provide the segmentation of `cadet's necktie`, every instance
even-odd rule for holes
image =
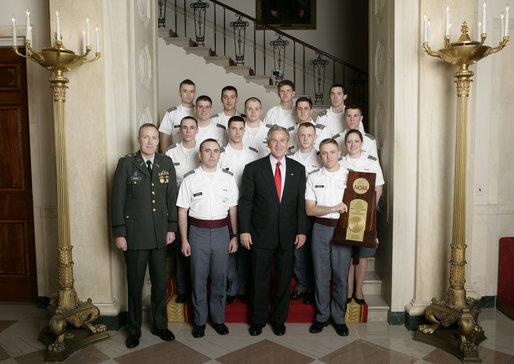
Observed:
[[[150,174],[151,177],[152,175],[152,166],[151,168],[152,162],[150,160],[146,160],[148,161],[146,162],[148,170]]]
[[[276,165],[275,178],[275,182],[278,196],[279,202],[281,199],[281,183],[282,183],[280,167],[280,162],[277,162]]]

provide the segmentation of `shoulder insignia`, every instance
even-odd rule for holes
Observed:
[[[331,137],[331,138],[335,140],[336,139],[340,137],[341,137],[341,133],[339,133],[335,135]]]
[[[171,112],[177,110],[177,107],[176,106],[169,108],[167,111],[167,112]]]
[[[325,116],[327,114],[328,110],[324,110],[319,113],[318,112],[318,116]]]
[[[289,150],[286,154],[286,156],[293,156],[295,153],[293,151]]]
[[[255,148],[251,146],[249,147],[248,148],[248,149],[256,153],[258,153],[258,150]]]
[[[377,160],[377,158],[371,155],[368,155],[368,159],[375,161]]]
[[[321,124],[315,124],[315,127],[322,130],[325,128],[325,125]]]
[[[344,158],[342,157],[341,157],[337,160],[340,161]]]
[[[226,169],[222,169],[222,171],[232,176],[233,176],[233,173],[232,172],[227,169],[229,168],[224,168]]]
[[[183,177],[185,178],[189,176],[190,175],[194,174],[195,173],[194,169],[190,171],[186,173],[185,173]]]
[[[216,127],[221,128],[224,130],[226,130],[226,127],[223,125],[218,123],[217,125],[216,123]]]
[[[367,133],[363,134],[372,140],[375,140],[375,137],[372,135]]]
[[[177,147],[177,144],[173,144],[173,145],[168,146],[167,151],[169,150]]]
[[[320,168],[318,168],[308,173],[308,175],[315,173],[320,171]]]
[[[124,157],[124,158],[133,157],[137,154],[135,153],[128,153],[130,154],[126,154]]]
[[[287,128],[287,130],[292,131],[296,130],[295,129],[295,126],[290,126],[292,127]]]
[[[222,153],[226,151],[225,147],[221,147],[220,149],[220,153]]]
[[[274,125],[271,123],[267,123],[264,125],[268,128],[270,128]]]

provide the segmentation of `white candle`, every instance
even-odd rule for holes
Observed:
[[[478,22],[478,37],[479,39],[481,35],[480,35],[482,27],[482,23],[480,22]]]
[[[13,46],[16,46],[16,21],[14,17],[10,20],[12,20],[12,34]]]
[[[449,37],[450,35],[450,31],[449,14],[449,6],[447,6],[446,13],[446,36]]]
[[[427,20],[427,16],[425,13],[424,18],[424,42],[426,43],[428,42],[427,33],[428,33],[427,28],[428,23]]]
[[[59,14],[57,10],[56,12],[56,37],[57,41],[60,41],[61,39],[60,25]]]
[[[505,24],[505,28],[504,37],[506,37],[508,36],[509,26],[509,5],[506,6]]]
[[[86,18],[86,46],[90,46],[90,29],[89,18]]]
[[[83,33],[83,39],[82,43],[83,47],[83,54],[87,53],[86,52],[86,33],[85,31],[81,32]]]
[[[99,53],[100,52],[99,37],[99,28],[97,25],[95,29],[96,33],[96,53]]]
[[[483,4],[483,8],[482,25],[482,33],[485,34],[486,32],[486,3],[484,0]]]
[[[28,9],[27,8],[26,15],[26,40],[31,41],[30,26],[30,13]]]
[[[427,33],[426,37],[427,39],[427,43],[429,42],[430,36],[429,37],[430,29],[430,23],[431,23],[430,19],[428,19],[427,26]]]
[[[505,33],[504,24],[504,15],[502,11],[500,18],[501,16],[501,37],[503,37]]]
[[[31,25],[30,28],[30,41],[32,42],[33,37],[32,36],[33,34],[32,33],[33,29]]]
[[[451,23],[449,23],[448,26],[448,38],[450,36],[451,30]]]

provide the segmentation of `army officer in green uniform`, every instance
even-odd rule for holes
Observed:
[[[112,198],[112,231],[117,247],[124,251],[127,268],[129,324],[129,334],[126,340],[126,347],[131,348],[138,346],[141,334],[142,314],[142,291],[147,263],[148,264],[152,286],[151,293],[151,305],[153,318],[152,333],[165,341],[172,341],[175,337],[167,327],[166,308],[166,246],[174,241],[177,228],[177,216],[176,203],[177,189],[175,169],[169,157],[156,153],[159,141],[159,130],[152,124],[144,124],[139,128],[138,142],[140,149],[137,153],[127,155],[119,160],[115,174]]]

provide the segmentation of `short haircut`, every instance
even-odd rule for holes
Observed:
[[[259,102],[259,103],[261,106],[262,108],[262,104],[261,100],[256,97],[251,97],[247,99],[246,100],[244,106],[245,104],[245,109],[247,104],[250,101],[255,101]]]
[[[198,125],[198,121],[192,116],[186,116],[182,118],[180,122],[180,126],[182,126],[183,121],[189,119],[193,120],[195,123],[197,127]]]
[[[298,133],[301,127],[302,128],[313,128],[315,132],[316,130],[316,129],[315,125],[310,122],[302,122],[298,127]]]
[[[234,91],[236,95],[237,98],[238,94],[237,89],[233,86],[229,85],[224,87],[223,87],[221,91],[221,96],[223,96],[223,93],[226,91]]]
[[[179,85],[179,89],[181,89],[183,85],[190,85],[196,87],[195,83],[191,80],[190,79],[186,79],[182,81]]]
[[[339,146],[337,142],[333,139],[331,138],[327,138],[323,140],[322,140],[319,145],[319,150],[321,150],[322,146],[326,145],[331,144],[335,145],[338,149],[339,151]]]
[[[330,92],[332,92],[332,89],[335,88],[341,88],[343,91],[343,95],[345,92],[345,88],[342,84],[338,83],[333,84],[330,88],[329,91]]]
[[[357,129],[351,129],[346,133],[345,138],[345,140],[344,138],[345,144],[347,140],[349,135],[353,134],[357,134],[362,142],[363,140],[363,136],[361,132]]]
[[[359,110],[361,115],[362,115],[362,108],[359,106],[355,104],[352,104],[347,106],[346,105],[345,112],[346,115],[347,110],[351,109],[355,109]]]
[[[234,122],[243,122],[241,123],[245,124],[245,121],[243,117],[239,116],[235,115],[237,116],[232,116],[228,121],[228,128],[230,128],[231,123]]]
[[[282,126],[274,125],[270,127],[269,131],[268,129],[267,138],[268,142],[272,133],[272,132],[279,131],[285,132],[288,141],[290,140],[290,136],[288,130]]]
[[[290,86],[294,92],[295,90],[295,86],[293,82],[289,80],[283,80],[278,83],[278,89],[279,91],[281,87],[286,86]]]
[[[209,96],[205,95],[200,95],[202,96],[197,97],[195,104],[196,104],[200,101],[208,101],[212,106],[212,100]]]
[[[310,98],[302,96],[303,97],[301,97],[296,100],[295,107],[298,107],[298,103],[301,102],[308,102],[310,106],[311,109],[313,105],[312,102],[312,100]]]
[[[207,138],[209,139],[206,139],[200,144],[199,151],[202,152],[203,146],[205,143],[210,142],[215,142],[218,146],[221,150],[221,148],[218,141],[217,140],[212,138]]]
[[[141,125],[138,130],[138,136],[141,136],[141,130],[144,128],[148,127],[152,127],[156,129],[158,133],[159,131],[156,125],[155,125],[151,123],[145,123]]]

